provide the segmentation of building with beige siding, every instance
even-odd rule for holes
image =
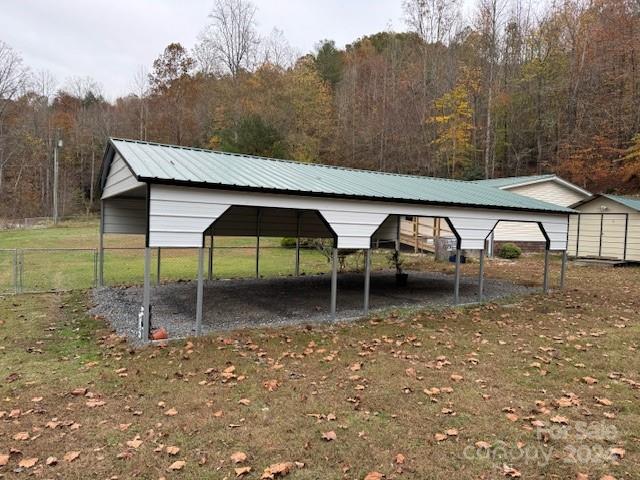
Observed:
[[[630,197],[601,194],[570,206],[580,213],[570,217],[568,245],[568,255],[579,258],[591,258],[605,260],[633,262],[640,262],[640,197]]]
[[[511,177],[474,181],[473,183],[480,184],[565,207],[591,198],[591,193],[580,187],[553,174],[546,175]],[[401,224],[401,238],[403,243],[412,247],[417,251],[434,251],[436,243],[452,239],[453,235],[447,225],[438,219],[426,218],[407,218]],[[543,250],[545,239],[537,223],[511,222],[501,221],[497,225],[489,239],[488,251],[491,255],[495,244],[499,245],[508,242],[513,242],[526,249]]]

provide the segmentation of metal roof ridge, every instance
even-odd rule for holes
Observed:
[[[193,147],[140,140],[120,138],[118,137],[110,137],[110,141],[118,141],[152,146],[165,147],[177,149],[203,152],[238,157],[299,165],[308,165],[314,167],[321,167],[338,170],[391,176],[407,178],[426,179],[437,181],[457,183],[470,183],[469,181],[430,176],[414,175],[390,172],[364,169],[319,163],[306,162],[287,159],[273,158],[247,154],[208,149],[197,147]]]

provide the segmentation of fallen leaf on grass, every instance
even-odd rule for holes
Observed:
[[[515,422],[517,421],[519,417],[516,414],[512,413],[508,413],[507,415],[506,413],[506,417],[509,421],[513,422]]]
[[[250,405],[251,401],[250,400],[245,398],[238,401],[238,403],[243,405],[246,406]]]
[[[250,472],[251,471],[251,467],[247,466],[243,467],[239,467],[234,469],[236,476],[236,477],[240,477]]]
[[[445,434],[441,433],[436,433],[434,436],[435,440],[439,442],[446,440],[449,437]]]
[[[335,431],[330,431],[322,433],[322,438],[327,441],[333,441],[337,439],[337,435],[336,435]]]
[[[17,432],[13,437],[14,440],[19,441],[25,441],[29,439],[29,433],[27,432]]]
[[[184,461],[178,460],[180,461],[176,461],[169,466],[168,469],[170,471],[177,471],[182,469],[186,464],[186,462]]]
[[[452,374],[450,377],[451,380],[455,382],[459,382],[463,380],[465,378],[461,375],[457,374]]]
[[[0,454],[0,466],[5,466],[8,464],[10,456],[7,454]]]
[[[247,457],[247,456],[244,452],[238,451],[237,451],[230,456],[231,460],[236,464],[246,461]]]
[[[167,446],[166,448],[166,452],[170,455],[176,455],[180,452],[180,448],[175,446]]]
[[[477,441],[475,444],[476,448],[483,449],[489,449],[491,446],[491,444],[485,441]]]
[[[272,392],[278,389],[280,385],[280,384],[276,379],[272,379],[264,382],[263,381],[263,386],[267,391]]]
[[[131,448],[137,449],[138,448],[142,445],[143,441],[139,439],[139,436],[136,436],[135,438],[126,442],[126,445]]]
[[[263,480],[269,479],[270,480],[274,479],[279,476],[282,477],[290,473],[294,466],[293,462],[283,462],[281,463],[273,464],[266,468],[260,478]]]
[[[395,458],[394,460],[396,464],[400,465],[405,463],[405,457],[402,453],[398,453]]]
[[[22,468],[31,468],[37,464],[38,460],[38,458],[25,458],[21,460],[20,461],[18,465],[18,466]]]
[[[598,381],[596,378],[588,376],[582,378],[582,381],[588,385],[593,385],[598,383]]]
[[[384,476],[382,473],[375,471],[371,472],[370,472],[365,476],[364,480],[380,480],[384,478]]]
[[[509,465],[504,464],[503,467],[503,472],[504,476],[512,478],[520,478],[521,476],[521,472],[512,467],[507,466]]]
[[[551,422],[554,423],[566,425],[568,424],[568,420],[566,417],[557,415],[551,418],[550,419]]]
[[[610,406],[614,403],[610,400],[606,398],[602,397],[597,397],[596,395],[595,399],[598,404],[606,406]]]
[[[78,451],[69,451],[63,456],[63,460],[70,463],[74,461],[80,456],[80,452]]]
[[[52,456],[51,456],[47,458],[45,463],[46,463],[47,466],[53,466],[57,464],[58,463],[58,459],[56,457]]]
[[[93,399],[91,399],[86,402],[86,406],[90,408],[101,407],[99,406],[104,406],[106,402],[101,400]]]
[[[178,411],[174,408],[170,408],[169,410],[165,411],[164,415],[167,416],[173,416],[177,415]]]

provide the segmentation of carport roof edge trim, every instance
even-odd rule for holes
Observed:
[[[478,208],[500,209],[570,214],[574,211],[570,209],[494,188],[465,181],[363,170],[331,165],[305,163],[189,147],[118,138],[109,138],[99,176],[102,188],[106,181],[110,165],[116,153],[120,155],[139,182],[174,185],[311,196],[322,196],[349,199],[456,206]],[[227,161],[231,158],[239,160],[231,166]]]

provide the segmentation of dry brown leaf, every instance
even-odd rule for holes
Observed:
[[[588,376],[586,376],[582,378],[582,381],[588,385],[593,385],[598,383],[598,381],[596,378]]]
[[[23,458],[18,464],[19,467],[24,468],[31,468],[37,464],[38,460],[38,458]]]
[[[180,452],[180,448],[176,446],[167,446],[166,449],[166,451],[168,454],[173,456],[178,454]]]
[[[509,465],[504,464],[503,467],[503,472],[504,476],[512,478],[520,478],[521,476],[521,472],[512,467],[507,466]]]
[[[445,430],[445,434],[448,436],[457,436],[459,432],[458,431],[457,429],[453,428]]]
[[[402,453],[398,453],[395,457],[394,462],[399,465],[404,464],[406,459],[404,455]]]
[[[80,455],[80,451],[69,451],[63,456],[63,460],[67,462],[72,462],[76,460]]]
[[[375,471],[371,472],[370,472],[365,476],[364,480],[381,480],[385,477],[384,476],[382,473]]]
[[[451,380],[455,382],[459,382],[463,380],[465,378],[461,375],[457,374],[452,374],[450,377]]]
[[[19,432],[15,434],[12,438],[17,441],[25,441],[29,439],[29,433],[25,431],[26,432]]]
[[[614,403],[610,400],[604,397],[597,397],[596,395],[595,399],[598,404],[606,406],[610,406]]]
[[[230,457],[232,461],[236,464],[241,463],[247,460],[247,456],[244,452],[238,451],[233,453]]]
[[[138,448],[142,445],[143,441],[138,438],[140,437],[136,436],[135,438],[126,442],[126,445],[131,448],[137,449]]]
[[[263,386],[267,391],[272,392],[278,389],[280,385],[280,384],[276,379],[272,379],[264,382],[263,381]]]
[[[568,418],[565,418],[567,417],[557,415],[551,418],[550,419],[551,422],[554,423],[566,425],[568,424]]]
[[[52,456],[51,456],[47,458],[45,463],[46,463],[47,466],[53,466],[57,464],[58,463],[58,459],[56,457]]]
[[[576,478],[575,480],[589,480],[589,476],[587,474],[581,473],[577,473]]]
[[[238,403],[243,405],[246,406],[250,405],[251,401],[248,399],[244,398],[240,400],[239,399]]]
[[[168,469],[170,471],[177,471],[183,469],[186,464],[186,462],[181,460],[177,461],[176,461],[169,466]]]
[[[485,441],[477,441],[475,444],[476,448],[483,449],[489,449],[491,446],[491,444]]]
[[[322,433],[322,438],[327,441],[333,441],[337,439],[337,435],[336,435],[335,431],[330,431]]]
[[[240,477],[250,472],[251,471],[251,467],[247,466],[243,467],[239,467],[234,469],[236,476],[237,477],[235,478]]]
[[[165,411],[164,415],[167,416],[173,416],[177,415],[178,411],[174,408],[171,408],[166,411]]]
[[[0,454],[0,466],[5,466],[8,464],[10,456],[7,454]]]
[[[434,436],[435,440],[439,442],[446,440],[449,437],[445,434],[441,433],[436,433]]]
[[[263,479],[273,479],[279,476],[282,477],[290,473],[290,471],[294,468],[294,464],[291,462],[283,462],[281,463],[273,464],[266,468],[260,478]]]
[[[506,417],[509,421],[513,422],[516,422],[519,418],[516,414],[512,413],[508,413],[507,415],[506,413]]]

